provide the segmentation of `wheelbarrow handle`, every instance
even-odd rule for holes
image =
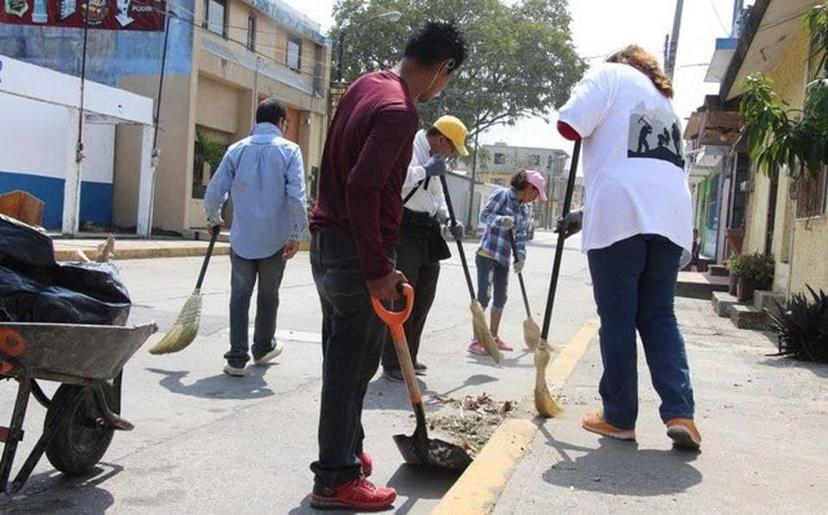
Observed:
[[[399,339],[404,338],[404,330],[403,326],[409,317],[413,308],[414,300],[414,289],[410,284],[402,283],[400,285],[402,295],[405,300],[405,307],[400,311],[393,311],[386,309],[380,300],[373,296],[371,300],[374,310],[377,315],[389,328],[393,339]]]

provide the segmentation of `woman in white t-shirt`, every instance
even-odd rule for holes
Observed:
[[[583,139],[586,206],[583,211],[569,214],[558,227],[570,234],[583,228],[583,250],[587,253],[596,303],[601,321],[600,339],[604,370],[600,385],[604,411],[584,415],[582,423],[584,429],[619,439],[634,440],[638,408],[636,330],[640,334],[655,388],[661,398],[660,414],[667,427],[667,433],[678,447],[698,449],[702,439],[693,421],[694,401],[684,343],[674,313],[674,293],[678,270],[692,248],[692,210],[682,149],[681,123],[672,106],[673,89],[669,79],[660,68],[654,56],[632,44],[589,71],[577,85],[568,101],[560,111],[559,132],[570,140]]]

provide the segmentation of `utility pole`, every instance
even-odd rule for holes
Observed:
[[[669,50],[665,64],[665,71],[669,78],[672,80],[674,73],[676,61],[677,49],[680,31],[683,6],[683,0],[677,0],[672,31],[670,38]]]
[[[470,188],[467,223],[467,228],[472,228],[472,232],[477,229],[472,227],[473,221],[473,212],[474,206],[476,173],[479,154],[479,146],[478,139],[480,130],[476,126],[476,131],[474,137],[474,149],[472,165]]]

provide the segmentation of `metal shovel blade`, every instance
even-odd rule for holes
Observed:
[[[454,444],[438,439],[427,439],[416,432],[410,436],[403,434],[394,435],[393,438],[405,461],[409,464],[443,468],[462,472],[471,464],[472,460],[466,450]]]

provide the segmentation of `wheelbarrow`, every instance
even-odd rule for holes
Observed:
[[[43,323],[0,323],[0,380],[15,380],[19,384],[9,427],[0,427],[0,442],[5,442],[0,460],[0,491],[10,495],[20,491],[44,453],[54,468],[68,475],[86,474],[100,461],[110,445],[115,430],[131,430],[135,426],[120,416],[123,366],[158,328],[154,323],[135,326],[80,325]],[[18,444],[24,437],[23,426],[31,395],[47,410],[42,433],[13,481],[9,481]],[[50,399],[37,380],[53,381],[61,383]]]

